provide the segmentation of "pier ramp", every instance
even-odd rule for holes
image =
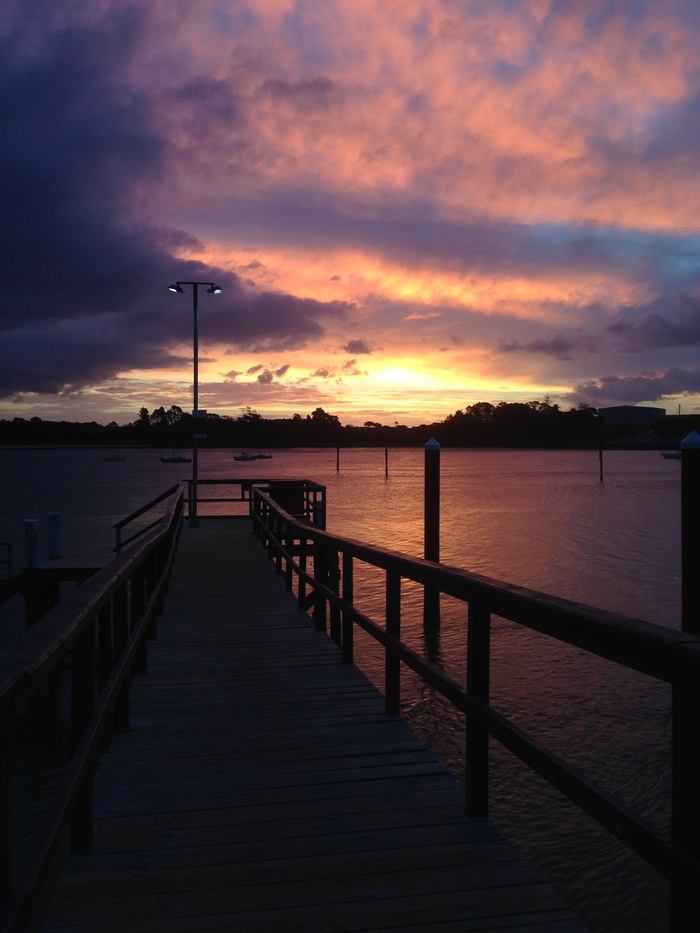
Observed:
[[[508,844],[489,820],[464,817],[464,791],[442,765],[418,742],[403,717],[385,715],[383,697],[354,665],[342,662],[340,649],[300,609],[242,518],[202,518],[198,528],[184,527],[156,640],[149,644],[147,672],[135,676],[130,695],[131,730],[114,736],[96,771],[94,844],[89,851],[66,857],[43,919],[42,933],[162,933],[275,931],[425,931],[472,930],[583,933],[585,927],[560,898]]]

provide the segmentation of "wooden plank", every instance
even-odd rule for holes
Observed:
[[[149,644],[149,672],[135,678],[131,698],[132,732],[116,736],[97,769],[95,843],[91,853],[67,858],[45,918],[43,930],[94,933],[186,933],[190,931],[255,931],[522,930],[580,933],[585,929],[556,894],[511,850],[491,822],[464,818],[463,793],[450,774],[420,745],[403,719],[384,715],[384,699],[357,669],[342,662],[338,648],[313,626],[255,543],[244,520],[204,519],[198,530],[185,528],[157,640]]]

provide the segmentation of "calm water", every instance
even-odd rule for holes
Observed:
[[[606,452],[604,483],[599,482],[597,451],[443,451],[441,457],[441,558],[446,563],[511,582],[677,628],[680,615],[680,463],[663,460],[656,452]],[[632,806],[665,825],[668,818],[669,695],[665,687],[495,619],[492,688],[495,705]],[[659,933],[666,928],[666,887],[660,878],[499,749],[494,747],[492,813],[509,837],[532,859],[596,931]],[[162,465],[157,451],[130,450],[124,463],[103,462],[103,451],[0,449],[0,480],[4,495],[0,517],[0,541],[14,541],[17,569],[23,564],[23,518],[38,518],[40,557],[47,555],[46,513],[60,511],[64,555],[92,553],[106,560],[113,544],[112,524],[189,472],[189,465]],[[383,449],[342,450],[337,472],[335,450],[275,451],[272,461],[234,463],[231,450],[200,452],[200,478],[265,476],[308,478],[328,485],[328,530],[420,556],[423,548],[423,450],[390,450],[387,477]],[[406,677],[403,704],[417,732],[461,779],[463,768],[463,733],[460,721],[425,688]],[[444,600],[440,641],[424,646],[419,593],[405,588],[405,636],[457,679],[463,679],[465,651],[464,607]],[[358,572],[357,591],[365,606],[381,611],[382,579]],[[381,685],[382,662],[372,646],[360,641],[364,668]]]

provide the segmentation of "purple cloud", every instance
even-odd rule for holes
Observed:
[[[354,339],[345,344],[343,348],[346,352],[354,354],[371,354],[372,351],[368,344],[363,339]]]
[[[503,353],[523,353],[534,354],[541,353],[552,357],[558,360],[572,360],[583,354],[600,353],[601,343],[597,337],[586,335],[581,335],[571,338],[565,337],[560,334],[556,334],[547,340],[539,338],[525,343],[515,340],[508,343],[502,340],[499,341],[498,352]]]

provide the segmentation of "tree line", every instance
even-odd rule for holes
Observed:
[[[366,421],[362,426],[342,425],[339,418],[319,407],[305,417],[297,414],[289,418],[267,419],[250,407],[243,408],[239,417],[209,413],[204,424],[198,421],[195,431],[208,435],[202,446],[249,449],[279,447],[335,446],[350,447],[373,446],[423,446],[432,436],[445,447],[571,447],[596,445],[599,435],[599,421],[596,409],[583,405],[564,411],[547,399],[541,401],[492,403],[480,402],[450,414],[443,421],[413,426]],[[0,444],[39,445],[76,445],[131,446],[188,448],[192,444],[193,420],[190,413],[173,404],[168,410],[163,406],[150,410],[143,406],[134,421],[120,426],[113,421],[106,425],[90,422],[46,421],[38,417],[0,421]]]

